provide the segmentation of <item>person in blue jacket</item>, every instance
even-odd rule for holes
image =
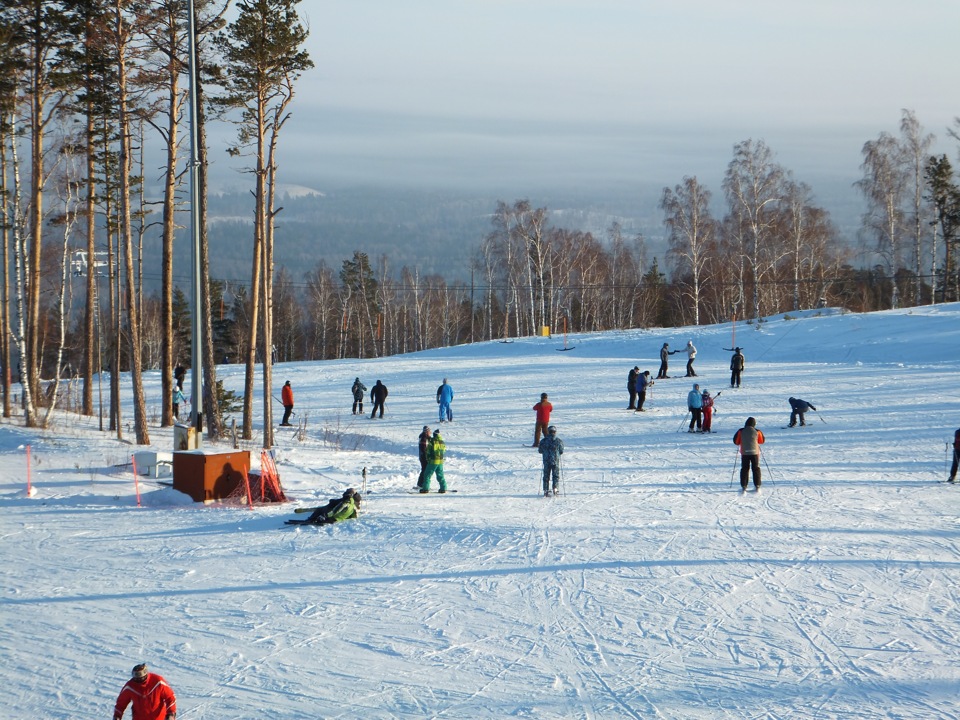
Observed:
[[[690,433],[702,431],[702,395],[699,388],[699,384],[694,383],[692,390],[688,393],[687,402],[689,411],[692,415],[688,430]]]
[[[439,422],[452,421],[453,417],[450,405],[454,396],[454,392],[452,388],[448,383],[447,378],[444,378],[441,385],[437,388],[436,400],[439,406]]]
[[[653,381],[650,377],[650,371],[645,371],[637,375],[635,387],[637,397],[636,412],[645,412],[643,405],[645,404],[647,390],[649,386],[652,386]]]

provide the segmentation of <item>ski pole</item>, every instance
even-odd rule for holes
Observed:
[[[819,413],[818,411],[815,411],[815,413],[821,421],[825,424],[826,424],[826,422]]]
[[[278,399],[275,395],[272,395],[273,399],[283,406],[283,405],[282,401]],[[292,410],[291,412],[291,416],[295,416],[297,415],[296,411]]]
[[[563,469],[562,455],[558,455],[558,470],[560,474],[560,484],[562,487],[562,495],[565,496],[567,491],[566,487],[565,478],[566,480],[565,472]]]
[[[737,460],[740,455],[739,447],[735,455],[735,461],[731,473],[731,477],[729,487],[732,487],[736,471]]]
[[[688,410],[676,432],[678,433],[682,430],[684,425],[687,424],[687,418],[691,415],[691,411],[689,410]]]
[[[776,485],[772,475],[769,464],[766,459],[765,455],[760,452],[760,456],[766,468],[771,484]]]

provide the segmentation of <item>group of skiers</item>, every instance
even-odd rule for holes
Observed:
[[[373,387],[370,391],[370,400],[373,406],[370,419],[378,417],[381,419],[384,417],[384,406],[389,393],[388,388],[378,379]],[[367,388],[361,381],[359,377],[356,377],[351,389],[353,400],[353,415],[364,415],[363,402]]]

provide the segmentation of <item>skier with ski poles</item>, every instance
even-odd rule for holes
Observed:
[[[545,497],[555,496],[559,494],[560,476],[560,458],[564,451],[564,443],[557,435],[557,428],[552,425],[547,428],[547,433],[539,443],[538,450],[542,457],[543,468],[542,481],[543,493]]]
[[[788,427],[794,427],[797,423],[798,417],[800,426],[805,426],[805,413],[810,410],[816,411],[818,409],[811,403],[791,396],[788,400],[791,407],[791,413]]]
[[[635,389],[637,397],[636,412],[644,412],[644,405],[646,398],[648,388],[653,385],[653,380],[650,379],[650,371],[645,371],[637,375],[635,385]]]
[[[741,492],[745,492],[748,485],[749,478],[752,473],[755,490],[759,491],[761,485],[760,454],[760,445],[764,444],[765,440],[763,433],[756,426],[756,420],[752,417],[748,417],[743,428],[739,429],[733,437],[733,442],[740,447],[741,463],[740,478]]]
[[[290,426],[289,420],[291,415],[293,414],[294,402],[294,397],[290,381],[288,379],[285,383],[282,389],[281,396],[281,401],[284,408],[284,414],[280,426]]]

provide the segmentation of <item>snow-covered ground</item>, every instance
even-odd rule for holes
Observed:
[[[273,377],[292,382],[306,438],[284,429],[277,437],[277,464],[291,503],[258,508],[198,504],[159,482],[141,478],[142,507],[137,508],[130,456],[138,448],[97,429],[98,421],[60,416],[50,432],[25,431],[15,419],[0,425],[0,668],[0,716],[14,720],[107,718],[132,666],[144,660],[177,690],[181,720],[355,718],[960,718],[960,486],[945,485],[946,447],[959,423],[960,304],[865,315],[825,312],[773,317],[759,328],[745,324],[491,342],[377,360],[280,365]],[[699,348],[697,381],[719,397],[713,435],[682,433],[688,389],[680,354],[671,357],[673,379],[655,382],[644,415],[627,411],[626,375],[634,363],[656,374],[661,343],[680,348],[690,338]],[[441,426],[448,445],[446,475],[456,494],[415,496],[418,432],[437,421],[436,388],[446,376],[455,390],[455,422]],[[555,405],[553,421],[566,445],[563,497],[539,497],[539,454],[532,448],[533,405],[544,391]],[[732,474],[738,458],[731,436],[750,414],[765,433],[763,490],[741,495]],[[284,526],[295,507],[319,505],[349,486],[364,488],[362,518],[323,528]],[[368,387],[381,378],[391,391],[383,421],[350,415],[350,384],[358,374]],[[817,405],[807,428],[785,429],[791,394]],[[744,347],[747,365],[741,390],[728,388],[731,343]],[[242,367],[220,368],[227,388],[242,389]],[[153,427],[154,449],[171,449],[172,432]],[[31,450],[33,496],[27,497],[26,446]],[[149,379],[153,409],[159,408],[159,376]]]

